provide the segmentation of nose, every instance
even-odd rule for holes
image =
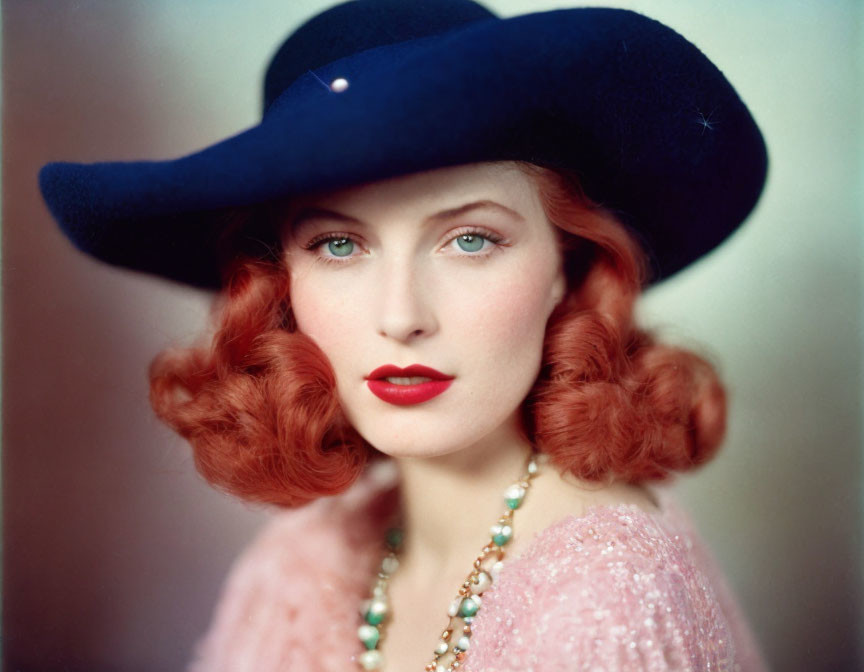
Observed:
[[[379,296],[377,321],[379,335],[402,342],[408,342],[430,335],[436,331],[438,326],[433,307],[432,287],[425,281],[418,267],[406,259],[384,264],[379,282]]]

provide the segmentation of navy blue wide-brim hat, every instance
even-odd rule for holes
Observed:
[[[587,196],[610,209],[637,234],[650,255],[653,273],[648,286],[668,277],[718,246],[743,222],[758,201],[766,176],[768,153],[757,125],[727,79],[694,45],[663,24],[627,9],[571,8],[501,19],[471,0],[352,0],[314,16],[286,39],[271,61],[264,82],[264,116],[259,124],[195,153],[164,161],[49,163],[39,173],[39,186],[53,216],[76,247],[102,261],[200,287],[217,289],[223,280],[216,245],[227,218],[217,216],[227,208],[254,206],[309,192],[333,189],[440,167],[483,161],[520,160],[577,173]]]

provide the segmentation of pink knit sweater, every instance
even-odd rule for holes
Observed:
[[[729,588],[685,513],[678,507],[670,490],[654,488],[663,512],[650,514],[633,505],[593,506],[582,516],[566,517],[538,533],[520,557],[506,559],[496,582],[483,594],[483,604],[472,625],[471,645],[461,669],[465,672],[726,671],[759,672],[767,668]],[[381,553],[381,544],[390,511],[397,500],[392,470],[372,469],[341,496],[320,499],[301,509],[277,513],[232,568],[207,635],[199,640],[189,672],[354,672],[361,669],[354,658],[364,649],[355,632],[362,621],[358,606],[367,597]],[[430,633],[430,658],[436,633]]]

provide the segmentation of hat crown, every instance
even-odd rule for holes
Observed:
[[[304,73],[353,54],[376,47],[440,33],[476,20],[496,18],[495,14],[472,0],[370,0],[351,0],[317,14],[299,27],[283,42],[268,65],[264,81],[263,110],[267,110],[276,98]]]

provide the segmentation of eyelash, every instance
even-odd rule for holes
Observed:
[[[488,252],[466,253],[464,252],[456,256],[478,259],[484,259],[492,255],[501,247],[508,246],[509,242],[501,236],[483,228],[473,227],[466,227],[456,231],[450,239],[445,243],[445,247],[461,236],[471,235],[483,238],[493,244]],[[323,244],[332,240],[348,239],[359,245],[358,241],[350,234],[334,232],[320,235],[314,238],[302,247],[306,250],[313,252]],[[357,255],[342,258],[331,256],[314,255],[326,263],[345,264]]]

